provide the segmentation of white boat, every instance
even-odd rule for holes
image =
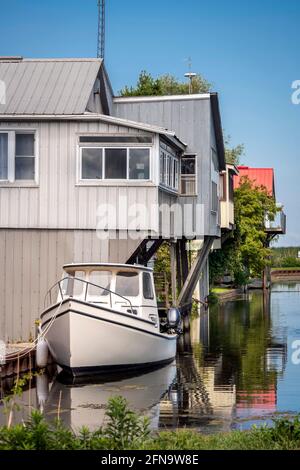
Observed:
[[[146,368],[150,366],[167,364],[173,360],[176,355],[177,334],[176,329],[177,320],[175,311],[175,321],[163,332],[160,323],[154,286],[152,269],[143,266],[112,264],[77,264],[65,265],[62,279],[48,291],[45,302],[47,306],[41,316],[41,330],[56,364],[76,376],[86,374]]]

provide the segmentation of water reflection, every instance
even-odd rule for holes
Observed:
[[[40,406],[49,420],[55,417],[60,402],[60,415],[65,424],[75,429],[83,425],[95,429],[103,423],[107,400],[113,395],[121,395],[127,399],[131,407],[149,416],[152,428],[173,428],[187,426],[206,432],[225,431],[236,427],[245,428],[257,422],[269,421],[275,413],[300,412],[299,390],[300,384],[300,367],[291,362],[293,339],[300,339],[300,283],[275,285],[271,294],[265,296],[260,292],[252,292],[243,298],[204,311],[192,321],[190,331],[180,338],[177,363],[136,376],[126,376],[115,378],[90,379],[87,383],[66,383],[62,375],[52,381],[40,376],[22,396],[23,409],[15,414],[15,422],[25,419],[32,406]]]

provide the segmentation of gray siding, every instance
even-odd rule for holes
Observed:
[[[158,190],[154,183],[139,183],[120,186],[103,183],[92,186],[85,186],[77,185],[77,139],[78,133],[94,132],[105,133],[131,133],[135,135],[142,131],[100,122],[62,122],[10,123],[0,122],[0,129],[15,129],[19,128],[37,129],[39,172],[39,181],[38,185],[31,187],[20,186],[14,183],[10,184],[0,184],[0,228],[81,229],[95,229],[97,224],[96,210],[100,203],[118,205],[122,197],[126,196],[129,202],[145,202],[149,207],[158,202]],[[151,230],[157,228],[157,220],[151,225],[147,219],[141,229]],[[135,229],[131,221],[128,217],[127,226],[131,222],[131,228]]]
[[[126,101],[116,100],[114,106],[114,115],[123,118],[135,120],[157,125],[173,130],[182,141],[188,144],[187,152],[192,153],[196,153],[198,157],[198,164],[197,168],[198,174],[198,195],[197,202],[204,205],[204,217],[201,213],[201,217],[204,222],[204,227],[203,232],[207,235],[220,235],[220,230],[217,224],[217,218],[211,214],[211,181],[210,177],[211,171],[211,152],[212,140],[211,125],[212,121],[211,116],[211,108],[209,95],[207,98],[195,99],[170,100],[140,101]]]
[[[125,263],[128,257],[137,247],[141,240],[99,240],[96,236],[96,232],[88,230],[71,231],[59,230],[6,230],[0,229],[0,258],[1,262],[0,277],[0,340],[28,340],[35,332],[34,321],[39,318],[43,305],[45,294],[54,283],[61,278],[63,264],[75,262],[109,262]]]

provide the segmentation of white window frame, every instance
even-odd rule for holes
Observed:
[[[181,182],[182,182],[181,178],[185,175],[182,174],[182,168],[181,163],[182,165],[182,160],[184,160],[184,158],[194,158],[195,164],[195,173],[190,175],[191,177],[192,175],[195,179],[194,185],[195,187],[195,193],[187,194],[185,194],[181,193],[182,196],[187,197],[194,197],[198,195],[198,168],[197,164],[198,160],[198,156],[197,153],[185,153],[182,157],[181,161],[180,162],[180,188],[181,186]]]
[[[0,128],[0,134],[8,134],[8,170],[7,179],[0,179],[0,185],[4,186],[8,185],[25,186],[32,185],[37,185],[39,180],[39,175],[38,138],[38,134],[37,129],[31,128],[4,129]],[[34,155],[27,157],[34,158],[34,179],[15,179],[15,170],[16,148],[16,134],[30,134],[34,135]]]
[[[152,146],[131,146],[125,145],[121,146],[111,145],[113,146],[103,145],[79,145],[79,183],[86,184],[90,183],[93,184],[97,183],[98,184],[126,182],[129,183],[143,183],[151,181],[152,171]],[[101,149],[103,153],[102,154],[102,179],[86,179],[82,178],[82,149],[92,149]],[[105,169],[106,149],[126,150],[126,178],[112,179],[106,179]],[[129,162],[130,156],[130,150],[149,150],[149,178],[145,179],[129,179],[130,173]]]
[[[167,190],[174,192],[179,192],[179,157],[171,153],[166,149],[160,145],[160,181],[159,182],[160,186]],[[175,167],[177,170],[177,174],[174,175]],[[162,169],[163,174],[161,172],[161,165],[163,162]],[[174,179],[175,181],[175,187],[174,184]],[[163,175],[161,179],[161,174]],[[177,165],[174,163],[177,162]],[[170,184],[171,181],[171,186]]]

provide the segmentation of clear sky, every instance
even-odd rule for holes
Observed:
[[[135,0],[107,0],[106,64],[116,94],[126,84],[133,84],[142,68],[155,74],[172,73],[181,79],[188,68],[186,59],[191,55],[194,71],[199,72],[213,84],[213,89],[220,93],[221,109],[224,130],[232,136],[232,144],[244,143],[246,150],[242,163],[252,166],[274,167],[276,172],[277,201],[284,203],[288,219],[288,234],[280,239],[279,245],[300,245],[300,150],[299,145],[300,107],[291,103],[292,81],[300,79],[299,60],[299,38],[300,0],[213,0],[209,1],[195,0],[184,1],[160,0],[143,1]],[[97,47],[97,0],[0,0],[0,55],[22,55],[26,57],[72,57],[95,56]]]

